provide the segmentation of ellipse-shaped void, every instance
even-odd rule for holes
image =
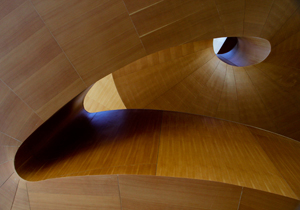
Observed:
[[[268,40],[260,38],[254,37],[229,37],[225,39],[224,37],[220,38],[214,39],[213,46],[214,44],[214,50],[218,58],[229,65],[243,67],[257,64],[261,62],[267,58],[271,51],[271,45]]]

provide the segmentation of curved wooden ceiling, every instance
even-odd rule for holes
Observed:
[[[209,39],[224,36],[248,36],[261,37],[269,40],[272,46],[272,55],[260,67],[266,69],[273,69],[269,76],[281,84],[281,90],[295,101],[296,107],[299,103],[298,90],[299,48],[300,15],[299,0],[240,0],[232,1],[219,0],[213,1],[207,0],[171,1],[149,0],[142,1],[134,0],[91,0],[81,1],[65,0],[61,1],[49,0],[2,0],[0,10],[0,133],[1,149],[7,151],[6,155],[1,156],[0,169],[0,188],[4,207],[11,208],[15,196],[16,203],[24,194],[24,182],[19,180],[14,172],[13,161],[13,155],[17,147],[39,126],[64,105],[87,87],[103,77],[140,58],[158,51],[190,42]],[[281,128],[297,136],[299,113],[295,111],[284,117],[289,121],[288,127]],[[270,99],[274,96],[270,93]]]

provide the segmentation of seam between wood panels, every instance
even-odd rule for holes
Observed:
[[[31,210],[31,207],[29,195],[27,183],[27,180],[25,184],[26,184],[26,190],[28,199],[29,209]]]
[[[133,45],[135,46],[128,48],[130,49],[127,49],[119,54],[116,55],[105,62],[99,65],[92,69],[87,73],[90,73],[94,71],[94,70],[106,64],[114,59],[119,56],[129,51],[137,46],[139,46],[139,44],[137,45]],[[108,75],[114,73],[112,72],[108,73],[104,73],[107,74],[101,78],[101,79]],[[100,80],[98,78],[98,80],[96,82]],[[95,83],[94,81],[93,84]],[[140,58],[142,58],[141,56]],[[139,59],[138,57],[137,59]],[[115,71],[117,71],[116,69]]]
[[[96,170],[108,169],[112,168],[125,167],[130,167],[141,166],[152,165],[156,165],[152,163],[153,164],[149,163],[151,164],[138,164],[134,165],[136,164],[130,165],[121,165],[109,167],[104,167],[91,169],[87,170],[74,172],[66,174],[59,174],[62,176],[67,176],[76,174],[80,173],[89,172]],[[96,174],[99,175],[105,175],[103,174]],[[59,159],[54,159],[57,160]],[[79,175],[74,175],[77,176]],[[79,176],[81,176],[80,174]]]
[[[270,157],[265,150],[261,145],[259,140],[257,139],[256,135],[252,133],[252,131],[248,129],[254,138],[259,147],[263,150],[266,156],[272,164],[276,170],[279,174],[280,176],[285,182],[289,188],[294,194],[299,201],[300,197],[298,197],[298,196],[291,187],[286,180],[274,163],[271,159]],[[280,196],[284,196],[286,197],[293,198],[291,197],[286,195],[282,195]],[[271,192],[265,191],[269,193],[273,193],[275,192]],[[274,193],[279,195],[281,194],[276,193]],[[295,199],[294,197],[293,199]]]
[[[161,141],[161,137],[163,122],[164,112],[163,111],[159,111],[161,112],[161,117],[160,130],[159,137],[158,148],[157,155],[156,170],[155,174],[157,177],[157,171],[159,156],[159,152]]]
[[[151,34],[154,32],[159,31],[159,30],[175,23],[185,19],[186,18],[202,11],[198,11],[198,10],[185,16],[181,18],[167,24],[155,29],[144,34],[139,37],[142,38]],[[211,15],[213,16],[204,17],[206,18],[201,18],[202,21],[205,20],[209,19],[215,15]],[[196,25],[200,23],[198,22],[194,24],[189,26],[189,28],[194,27],[192,26]],[[203,35],[202,33],[200,36]]]
[[[170,91],[172,89],[178,85],[186,79],[195,72],[199,70],[199,69],[205,65],[213,59],[214,59],[214,54],[211,59],[210,59],[206,62],[199,68],[196,69],[186,76],[179,81],[175,84],[169,88],[161,94],[147,104],[143,107],[141,108],[144,109],[149,105],[160,97],[161,97],[166,93]],[[202,51],[206,50],[209,48],[205,48],[207,49],[201,50]],[[184,58],[185,56],[181,57],[179,58]],[[217,67],[216,67],[214,71],[215,71]],[[199,50],[198,52],[200,52]],[[190,68],[189,66],[188,68]]]
[[[293,33],[294,34],[287,36],[289,37],[285,37],[285,39],[279,39],[282,41],[276,44],[277,45],[272,46],[272,40],[277,33],[274,33],[274,35],[268,39],[270,43],[272,48],[275,49],[275,47],[283,42],[295,34]],[[297,7],[297,8],[289,18],[287,18],[287,19],[276,32],[281,31],[281,30],[286,23],[293,17],[300,8],[300,6]]]
[[[235,73],[236,70],[235,69],[233,66],[231,66],[233,73],[235,85],[236,98],[236,102],[238,115],[238,121],[240,121],[240,115],[239,102],[237,89],[237,85]],[[235,67],[238,68],[240,67]]]
[[[245,21],[246,7],[246,0],[244,0],[244,12],[243,25],[243,35],[245,35]]]
[[[78,19],[90,12],[97,9],[105,4],[106,4],[111,0],[107,0],[103,3],[102,3],[95,7],[83,13],[74,19]],[[68,24],[74,20],[69,20],[69,21],[62,25],[53,29],[53,31],[57,30],[64,27]],[[55,10],[61,6],[62,6],[66,3],[61,3],[59,4],[51,10],[50,11],[51,13],[54,9]],[[49,12],[47,12],[43,15],[45,15],[49,14]],[[86,33],[90,32],[91,31],[86,31]]]
[[[16,190],[13,201],[11,207],[11,210],[12,210],[12,208],[13,208],[16,197],[17,192],[19,187],[20,182],[20,178],[18,181],[18,183],[16,189]]]
[[[132,15],[144,10],[151,7],[164,1],[165,0],[160,0],[162,1],[159,1],[155,3],[152,4],[140,9],[129,14],[130,15]]]
[[[227,67],[230,65],[226,64],[225,63],[226,67],[226,71],[223,82],[222,91],[221,91],[218,103],[218,105],[214,114],[214,116],[216,116],[218,112],[220,105],[221,99],[222,101],[222,97],[224,90],[225,85],[227,78],[228,77],[226,77],[228,72]]]
[[[285,88],[287,87],[282,87],[281,85],[277,85],[277,82],[273,79],[267,74],[265,73],[263,69],[262,69],[256,65],[253,65],[253,67],[257,68],[264,76],[270,80],[272,84],[276,85],[277,88],[283,90],[281,91],[285,92],[289,89],[290,89],[289,87]],[[300,104],[293,102],[294,101],[290,98],[293,96],[287,95],[289,96],[284,95],[283,97],[287,99],[288,99],[288,101],[294,106],[298,108],[296,109],[300,109]],[[287,67],[291,69],[296,69],[294,70],[298,71],[298,69],[293,67],[285,66],[279,66],[282,67]],[[275,65],[271,63],[269,63],[272,65]],[[277,64],[276,66],[278,66]]]
[[[119,175],[117,175],[118,186],[119,196],[120,202],[120,206],[121,210],[122,210],[122,201],[120,188],[119,179]]]
[[[15,172],[12,172],[8,177],[3,183],[0,187],[1,188],[9,179]]]
[[[124,1],[125,0],[122,0],[123,3],[128,15],[133,26],[135,30],[139,40],[140,40],[141,45],[142,45],[144,50],[145,50],[146,55],[148,55],[148,54],[142,41],[140,38],[140,36],[138,32],[134,23],[133,22],[128,10],[126,5]]]
[[[224,31],[224,35],[225,33],[227,37],[226,29],[225,31],[225,25],[220,16],[220,13],[218,7],[216,3],[216,0],[214,0],[214,2],[216,9],[217,10],[219,19],[222,24],[223,29]]]
[[[116,19],[125,14],[127,14],[127,12],[123,12],[123,13],[117,15],[112,18],[109,19],[105,22],[100,25],[96,25],[98,26],[96,27],[91,30],[87,31],[83,34],[67,41],[62,43],[64,44],[62,45],[67,45],[78,39],[79,39],[85,36],[89,33],[94,31],[98,29],[109,22]],[[115,38],[116,37],[111,37],[109,38],[111,39],[107,40],[107,42],[111,40]],[[91,50],[93,50],[97,49],[97,47],[96,47]]]
[[[272,10],[273,9],[275,0],[273,0],[272,4],[269,11],[268,15],[265,21],[262,29],[260,33],[260,38],[267,22]]]
[[[13,94],[19,98],[30,110],[34,113],[42,120],[40,117],[32,107],[28,104],[16,93],[14,91],[9,85],[8,87],[8,83],[7,85],[1,78],[0,81],[4,83],[10,90]],[[2,133],[16,140],[16,139],[10,136],[5,133],[1,132]],[[0,104],[0,106],[3,102],[3,100]],[[23,141],[17,140],[21,142]],[[24,126],[24,124],[21,125]]]
[[[245,68],[244,69],[244,70],[251,82],[251,83],[253,86],[256,93],[259,97],[259,98],[263,105],[265,109],[267,114],[268,114],[268,118],[271,119],[271,122],[274,127],[276,130],[276,132],[278,132],[278,128],[274,121],[274,119],[272,115],[273,114],[270,114],[269,110],[264,101],[262,96],[261,95],[259,91],[253,82],[251,76],[250,78],[249,74]],[[257,68],[253,66],[253,67],[257,69]],[[268,121],[270,121],[269,119]]]
[[[244,187],[242,187],[239,201],[237,210],[241,209],[240,208],[241,201],[242,199],[243,191]]]
[[[85,83],[80,75],[73,64],[72,63],[63,49],[56,39],[53,34],[50,30],[40,14],[38,12],[36,8],[32,2],[32,0],[30,0],[30,2],[35,11],[39,16],[41,20],[44,24],[47,29],[51,35],[52,37],[55,41],[65,56],[68,61],[71,65],[74,70],[77,74],[85,86],[86,87],[87,87],[86,83]]]
[[[18,142],[22,143],[23,142],[19,140],[1,131],[0,132],[1,133],[13,139],[14,140],[18,141]],[[1,104],[1,103],[0,102],[0,104]]]

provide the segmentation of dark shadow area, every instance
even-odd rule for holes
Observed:
[[[20,147],[15,157],[15,167],[19,176],[27,180],[35,181],[44,179],[47,173],[60,173],[69,163],[73,163],[77,159],[81,159],[78,163],[78,167],[82,164],[92,162],[100,165],[104,165],[108,162],[113,162],[114,151],[123,154],[118,145],[124,145],[128,153],[132,153],[132,157],[137,152],[132,149],[138,145],[143,144],[152,147],[158,142],[162,116],[162,111],[146,110],[117,110],[94,113],[89,113],[85,111],[82,104],[84,96],[87,92],[86,90],[66,105],[36,130]],[[95,160],[88,160],[94,158]]]

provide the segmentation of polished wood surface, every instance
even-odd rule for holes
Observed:
[[[95,112],[111,110],[123,109],[127,109],[126,108],[122,100],[119,95],[113,80],[112,74],[111,74],[96,82],[86,95],[84,100],[83,103],[84,108],[89,112]]]
[[[119,190],[118,185],[117,176],[92,176],[88,177],[79,177],[64,179],[58,179],[48,180],[45,182],[38,183],[29,182],[27,183],[28,189],[28,193],[30,200],[30,206],[31,210],[40,209],[59,209],[65,209],[69,208],[76,209],[120,209],[120,205]]]
[[[298,127],[300,110],[299,103],[298,71],[296,68],[289,68],[286,74],[287,68],[278,66],[265,62],[253,66],[241,67],[235,67],[225,64],[216,58],[212,50],[211,40],[206,41],[195,42],[164,50],[145,57],[113,73],[114,80],[119,94],[126,108],[152,109],[176,111],[211,116],[248,124],[281,134],[299,140],[300,136]],[[107,100],[106,95],[99,97],[93,97],[94,102],[90,100],[91,104],[88,106],[97,106],[98,102]],[[246,42],[254,44],[258,39],[246,38],[239,38]],[[96,87],[90,91],[97,92]]]
[[[298,200],[260,191],[238,186],[216,182],[199,180],[168,177],[164,177],[133,175],[110,175],[108,176],[96,176],[72,177],[48,180],[40,182],[28,182],[28,194],[30,198],[30,206],[31,210],[54,209],[64,209],[72,207],[72,209],[149,209],[193,209],[230,210],[234,209],[241,210],[255,209],[274,210],[296,210],[300,203]]]
[[[5,136],[0,136],[0,143],[8,141],[10,145],[16,145],[15,141],[21,143],[57,111],[88,86],[105,76],[122,67],[150,53],[191,42],[214,38],[220,36],[255,36],[265,38],[269,40],[274,50],[264,63],[256,66],[265,77],[280,81],[280,87],[282,100],[273,107],[274,120],[278,132],[296,139],[299,137],[298,92],[297,87],[299,63],[299,45],[294,43],[299,43],[300,17],[299,2],[295,0],[255,1],[251,0],[235,1],[218,0],[214,1],[201,1],[202,6],[197,5],[198,0],[190,1],[175,0],[171,2],[159,0],[118,0],[81,1],[67,0],[60,1],[50,0],[1,0],[0,6],[0,133]],[[0,181],[4,183],[13,172],[13,161],[8,161],[0,165]],[[255,119],[261,115],[259,108],[253,109],[250,105],[255,123],[260,121]],[[229,114],[218,108],[224,115],[231,115],[236,117],[236,112],[233,108]],[[137,31],[151,29],[148,34],[139,35]],[[222,106],[231,106],[235,101],[228,102],[224,102]],[[269,103],[275,94],[273,90],[268,99]],[[210,92],[203,90],[202,94],[210,96]],[[142,21],[147,21],[148,25],[144,26]],[[285,109],[293,112],[281,112]],[[286,103],[293,100],[294,104]],[[283,127],[280,122],[286,122]],[[9,210],[11,205],[5,205]],[[206,108],[209,112],[209,104]]]
[[[15,159],[16,172],[24,179],[30,181],[35,181],[59,177],[91,175],[126,174],[141,175],[151,175],[216,181],[273,193],[293,198],[299,198],[299,180],[295,177],[299,168],[299,142],[278,136],[283,142],[277,141],[262,144],[262,140],[256,133],[261,133],[269,139],[274,139],[273,134],[243,125],[203,116],[172,112],[149,110],[115,110],[96,113],[92,114],[81,110],[69,123],[61,122],[66,125],[54,133],[50,125],[54,128],[57,127],[58,113],[51,118],[47,124],[41,126],[19,149]],[[286,149],[277,152],[276,147]],[[70,103],[64,110],[69,112]],[[279,143],[283,143],[286,147],[281,147]]]
[[[166,209],[170,208],[175,209],[238,209],[238,206],[241,195],[242,188],[237,186],[207,181],[188,179],[181,179],[161,177],[141,176],[133,176],[119,175],[119,181],[120,193],[122,201],[122,209],[144,209],[146,205],[148,210],[160,209]]]

